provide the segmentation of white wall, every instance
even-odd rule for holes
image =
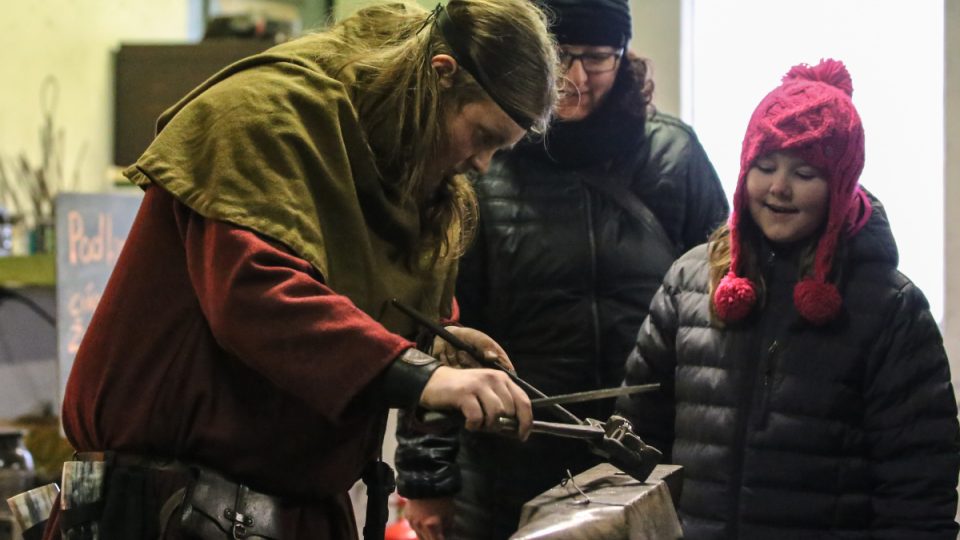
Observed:
[[[866,162],[860,182],[882,201],[899,248],[901,271],[916,283],[926,295],[935,319],[943,321],[943,125],[944,1],[938,0],[919,2],[912,0],[739,0],[719,3],[708,0],[693,1],[691,41],[694,80],[682,84],[692,90],[692,109],[684,102],[685,119],[693,125],[719,174],[729,197],[735,189],[743,134],[749,118],[760,99],[778,84],[790,66],[803,62],[814,65],[822,58],[836,58],[845,63],[853,79],[853,100],[862,116],[866,139]],[[766,23],[792,13],[792,28],[805,29],[805,39],[782,39],[783,27]]]
[[[944,196],[945,234],[944,246],[945,252],[944,336],[948,354],[950,358],[955,392],[960,388],[960,212],[960,118],[960,57],[957,53],[960,49],[960,3],[955,0],[946,0],[945,5],[945,152],[945,192]]]
[[[629,47],[639,55],[650,60],[651,68],[650,74],[654,82],[654,104],[658,110],[678,117],[681,112],[681,45],[682,41],[681,16],[682,0],[631,0],[631,6],[633,25],[633,36]]]
[[[34,167],[39,166],[40,154],[39,132],[44,118],[41,107],[41,89],[48,78],[55,80],[59,89],[52,115],[55,128],[63,131],[62,155],[64,174],[72,179],[76,170],[78,181],[74,187],[88,192],[107,188],[107,168],[112,163],[113,103],[113,52],[121,42],[165,42],[186,40],[191,15],[188,0],[36,0],[26,1],[3,0],[0,18],[0,155],[7,167],[7,176],[16,180],[9,166],[23,153]],[[36,413],[43,404],[56,402],[57,375],[55,334],[47,325],[17,304],[7,301],[0,312],[4,323],[0,329],[0,417],[9,418],[30,412]],[[53,289],[42,289],[30,294],[48,310],[52,311]]]
[[[6,162],[23,152],[34,164],[39,160],[40,146],[38,135],[42,120],[40,97],[42,82],[48,77],[56,78],[59,86],[59,97],[54,114],[55,125],[63,128],[64,140],[62,157],[66,175],[71,178],[73,169],[79,170],[79,187],[85,190],[103,189],[107,184],[106,171],[112,162],[113,52],[121,42],[182,42],[186,40],[192,15],[189,0],[3,0],[0,19],[0,154]]]

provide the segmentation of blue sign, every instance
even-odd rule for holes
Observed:
[[[82,193],[60,193],[56,199],[56,261],[57,325],[59,376],[59,396],[61,404],[66,383],[78,348],[114,267],[140,205],[143,193],[139,190],[131,190],[130,193],[116,194]]]

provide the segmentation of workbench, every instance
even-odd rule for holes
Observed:
[[[519,530],[511,536],[511,540],[550,540],[573,539],[608,540],[620,539],[639,540],[662,540],[683,538],[675,507],[681,490],[682,468],[675,465],[658,465],[646,482],[642,483],[623,473],[612,465],[604,463],[583,472],[541,494],[523,506]]]

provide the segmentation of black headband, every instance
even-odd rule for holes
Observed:
[[[505,113],[524,130],[529,130],[533,123],[533,119],[525,116],[502,101],[492,89],[492,85],[477,66],[469,52],[469,41],[467,33],[462,31],[458,25],[450,18],[446,10],[438,5],[438,12],[436,16],[436,24],[444,40],[450,46],[453,57],[463,69],[470,73],[480,86]]]

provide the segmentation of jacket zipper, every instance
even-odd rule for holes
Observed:
[[[772,391],[774,373],[778,363],[777,359],[783,348],[782,344],[783,340],[776,337],[780,334],[780,325],[771,326],[768,324],[763,326],[761,335],[772,334],[774,338],[766,350],[762,359],[761,370],[761,385],[754,417],[754,428],[758,430],[765,428],[769,417],[769,407]],[[776,253],[771,251],[767,258],[766,267],[769,272],[776,260]]]
[[[754,412],[754,428],[758,430],[765,429],[769,415],[768,409],[771,395],[774,371],[776,364],[776,357],[780,352],[781,346],[779,340],[775,339],[768,348],[761,364],[761,385],[756,408]]]
[[[741,498],[744,463],[746,456],[746,441],[752,414],[757,406],[763,406],[762,412],[765,417],[766,399],[772,379],[772,364],[769,360],[780,347],[775,339],[773,343],[766,349],[759,343],[750,347],[758,357],[757,363],[753,365],[753,374],[748,376],[749,386],[744,393],[743,408],[739,423],[738,438],[734,450],[739,452],[738,468],[731,484],[733,508],[730,526],[732,539],[738,537],[741,518]],[[769,270],[775,262],[776,254],[771,250],[765,263],[765,270]],[[762,332],[766,329],[761,321],[756,329],[758,340],[762,338]],[[759,400],[755,394],[758,384],[761,385],[761,396]]]
[[[594,338],[594,366],[595,388],[602,388],[602,379],[600,363],[601,355],[599,312],[597,298],[597,251],[593,215],[593,210],[591,193],[581,179],[581,186],[585,194],[587,224],[586,222],[590,250],[591,294],[591,305],[592,323]]]

